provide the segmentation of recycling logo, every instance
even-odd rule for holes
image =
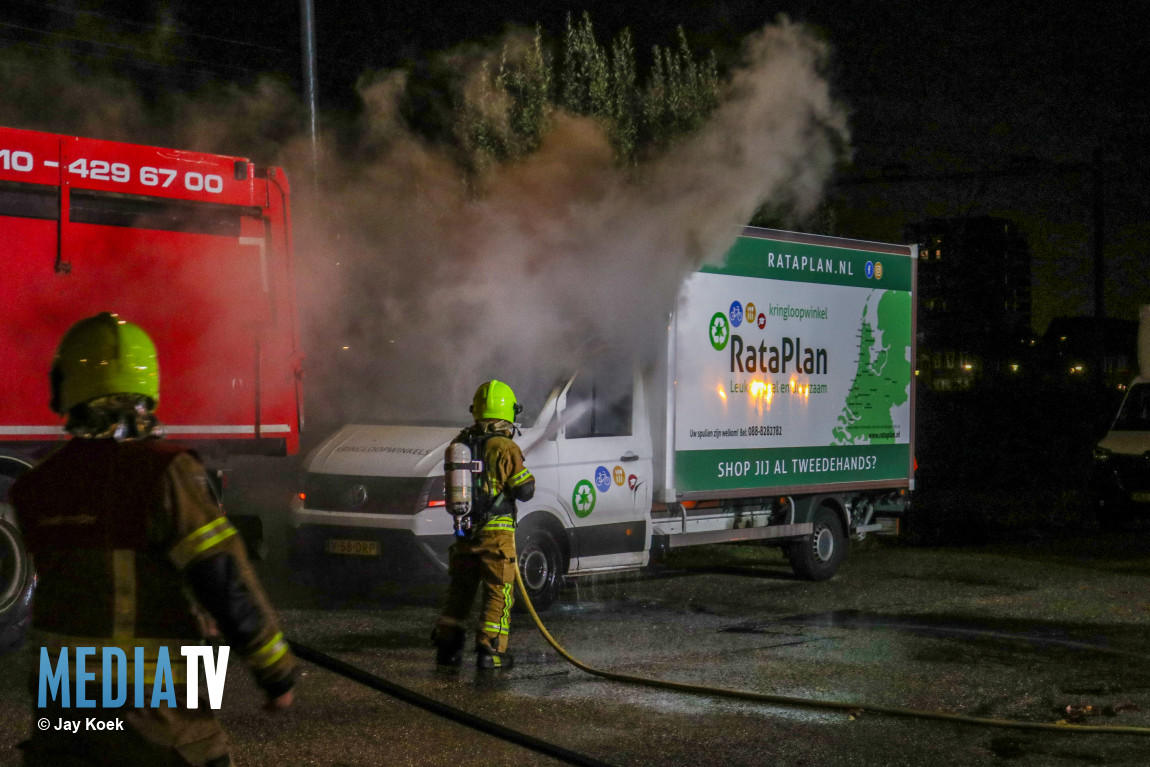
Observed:
[[[572,496],[572,505],[577,516],[581,518],[587,517],[593,511],[596,501],[596,493],[595,489],[590,481],[583,479],[575,485]]]
[[[711,319],[709,327],[709,335],[711,344],[715,350],[722,351],[728,343],[730,333],[729,328],[729,322],[725,313],[721,312],[716,312]]]

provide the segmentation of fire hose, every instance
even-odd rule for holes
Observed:
[[[370,673],[310,647],[291,640],[292,651],[299,658],[322,668],[434,714],[492,736],[508,741],[569,764],[590,767],[611,767],[609,764],[570,750],[449,705]]]
[[[586,673],[613,681],[709,697],[729,698],[744,701],[790,707],[838,710],[851,714],[866,712],[898,717],[946,721],[959,724],[1078,734],[1150,735],[1150,727],[1103,725],[1082,725],[977,717],[942,711],[924,710],[868,703],[833,701],[690,684],[630,675],[594,668],[578,660],[565,650],[548,631],[535,611],[516,563],[516,578],[523,601],[536,626],[549,645],[565,660]]]

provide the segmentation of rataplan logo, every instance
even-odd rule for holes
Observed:
[[[761,372],[786,374],[790,372],[812,375],[826,375],[828,366],[828,357],[826,348],[803,347],[800,338],[783,337],[779,346],[768,346],[765,340],[760,342],[757,347],[752,344],[745,346],[743,338],[737,334],[730,334],[730,372]],[[789,364],[792,369],[788,371]]]
[[[72,647],[75,672],[75,708],[120,708],[128,703],[130,686],[132,705],[137,708],[177,707],[176,686],[168,647],[152,648],[155,659],[151,682],[145,679],[145,669],[153,665],[144,647],[129,648],[133,651],[133,677],[129,686],[127,653],[119,647],[84,647]],[[199,693],[199,666],[197,661],[202,661],[210,708],[217,710],[221,708],[230,647],[221,645],[217,658],[212,658],[212,648],[204,644],[180,647],[180,653],[186,660],[186,708],[197,708]],[[54,666],[48,648],[41,646],[37,706],[43,709],[51,699],[64,708],[73,707],[68,647],[62,647]],[[99,702],[88,697],[89,685],[99,681],[102,694]]]

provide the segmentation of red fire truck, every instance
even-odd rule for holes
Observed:
[[[157,343],[162,392],[157,412],[170,437],[199,450],[210,465],[234,454],[284,455],[297,453],[302,415],[301,356],[295,310],[288,181],[281,168],[260,168],[245,159],[0,127],[0,256],[4,260],[0,282],[0,362],[3,366],[0,400],[0,627],[27,601],[31,578],[10,510],[3,505],[10,482],[65,438],[60,419],[48,406],[48,370],[57,342],[75,320],[108,310],[141,325]]]

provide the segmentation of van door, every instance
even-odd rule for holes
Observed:
[[[646,525],[650,503],[652,454],[641,376],[622,373],[630,368],[605,361],[583,370],[569,383],[559,399],[561,425],[557,439],[559,494],[574,520],[571,572],[630,567],[644,564],[649,532]]]

